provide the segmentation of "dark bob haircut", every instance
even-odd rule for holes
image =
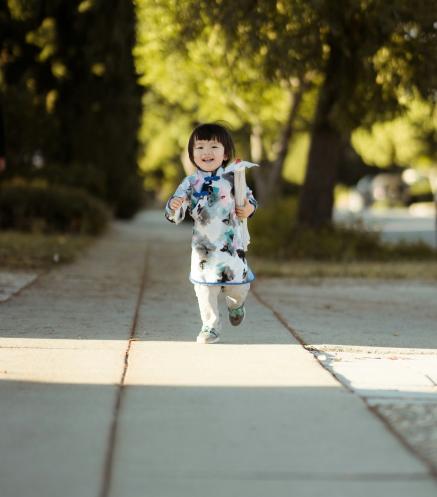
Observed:
[[[224,153],[227,158],[223,162],[224,166],[235,157],[235,147],[231,136],[227,128],[221,124],[213,123],[206,123],[197,126],[193,131],[189,139],[188,148],[189,157],[193,165],[197,167],[194,161],[193,149],[196,140],[216,140],[224,146]]]

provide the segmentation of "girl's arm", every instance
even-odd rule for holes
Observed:
[[[191,186],[188,178],[185,178],[181,184],[178,187],[173,195],[168,199],[165,209],[165,217],[171,222],[177,224],[181,223],[185,217],[186,211],[191,202]],[[170,204],[172,199],[177,197],[185,199],[181,206],[175,210],[171,209]]]
[[[237,215],[240,219],[246,219],[252,217],[255,212],[257,208],[257,202],[253,196],[251,191],[248,187],[246,190],[246,196],[244,200],[244,205],[240,206],[236,206],[235,210]]]
[[[246,198],[247,198],[249,203],[254,206],[254,210],[253,211],[249,216],[249,218],[252,217],[255,213],[258,207],[258,203],[253,195],[253,194],[249,187],[247,187],[246,190]]]

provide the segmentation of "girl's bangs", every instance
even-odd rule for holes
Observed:
[[[194,140],[214,140],[224,144],[225,141],[225,136],[211,130],[203,129],[201,129],[194,133]]]

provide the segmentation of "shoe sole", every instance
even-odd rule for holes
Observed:
[[[197,343],[202,344],[212,344],[216,343],[220,341],[220,337],[216,337],[215,339],[209,340],[207,341],[202,338],[197,337]]]
[[[241,325],[244,321],[246,316],[246,312],[243,316],[243,317],[240,322],[236,323],[234,323],[232,322],[230,317],[229,316],[229,321],[231,325],[236,327],[237,326]]]

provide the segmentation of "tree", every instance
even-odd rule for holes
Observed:
[[[31,170],[33,153],[38,149],[47,164],[58,164],[62,169],[64,181],[71,177],[72,170],[79,165],[83,173],[81,180],[86,187],[85,173],[102,177],[102,183],[97,192],[114,208],[117,215],[124,217],[132,215],[141,203],[141,182],[137,166],[138,145],[137,134],[141,113],[142,88],[138,85],[132,53],[135,42],[135,12],[133,2],[120,0],[111,3],[111,8],[102,0],[75,2],[65,2],[61,0],[27,2],[10,0],[0,2],[0,38],[2,90],[7,97],[6,112],[13,121],[8,126],[12,131],[24,124],[33,127],[33,141],[24,144],[25,137],[16,133],[9,149],[11,163],[23,169]],[[20,112],[16,111],[18,101]]]
[[[220,27],[212,24],[203,25],[196,37],[182,44],[184,24],[178,22],[179,3],[172,0],[138,0],[138,45],[136,50],[137,68],[143,75],[141,82],[148,89],[147,108],[142,134],[145,146],[144,166],[155,179],[155,185],[165,177],[174,177],[170,163],[179,160],[177,150],[183,149],[191,127],[201,121],[224,120],[232,126],[243,149],[254,161],[263,164],[262,168],[253,170],[257,196],[264,204],[273,197],[278,188],[291,137],[297,120],[303,95],[310,83],[306,78],[285,78],[278,84],[269,80],[258,69],[264,64],[262,52],[249,57],[240,53],[239,49],[226,46]],[[165,148],[161,146],[161,132],[168,140]]]
[[[299,206],[299,223],[317,227],[331,222],[334,188],[337,178],[342,142],[349,140],[351,132],[358,127],[395,116],[403,111],[405,102],[416,90],[423,99],[435,99],[436,51],[435,5],[425,0],[414,2],[407,0],[345,0],[337,2],[326,0],[242,0],[237,4],[231,0],[180,0],[177,14],[182,39],[191,40],[200,34],[206,25],[220,25],[229,47],[250,58],[261,53],[263,73],[274,82],[293,77],[301,77],[310,74],[320,81],[319,95],[311,131],[311,142],[308,157],[307,171]]]
[[[407,167],[413,167],[423,170],[428,169],[437,163],[437,106],[431,104],[416,98],[409,102],[407,111],[393,120],[384,122],[377,122],[367,129],[359,129],[354,132],[352,139],[355,148],[366,161],[382,167],[387,167],[394,163]]]

